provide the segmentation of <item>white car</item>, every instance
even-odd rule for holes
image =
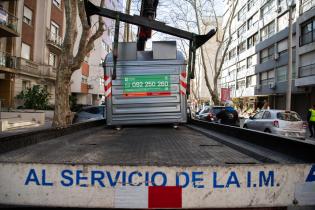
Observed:
[[[305,139],[306,131],[306,125],[297,113],[293,111],[277,110],[261,110],[252,117],[245,120],[243,128],[245,128],[276,134],[294,138]]]

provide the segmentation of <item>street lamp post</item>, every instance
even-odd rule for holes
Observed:
[[[288,86],[286,96],[286,110],[291,110],[291,104],[292,86],[292,15],[294,3],[293,0],[289,0],[289,14],[288,27],[289,31],[288,40],[288,69],[287,74]]]

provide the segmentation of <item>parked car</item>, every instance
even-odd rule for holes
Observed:
[[[106,119],[106,110],[104,105],[99,105],[101,106],[90,106],[82,107],[82,109],[75,114],[73,121],[73,123],[77,123],[82,122],[89,121],[93,120]]]
[[[277,110],[262,110],[258,112],[252,117],[246,119],[242,128],[246,128],[265,132],[275,134],[296,138],[305,139],[306,131],[306,125],[297,113],[293,111]]]
[[[216,122],[218,121],[216,116],[221,110],[225,108],[224,106],[205,106],[199,113],[197,116],[197,119],[211,122]]]

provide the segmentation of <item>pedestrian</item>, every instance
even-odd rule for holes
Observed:
[[[310,137],[315,137],[315,105],[314,103],[311,109],[309,109],[308,115],[307,113],[307,117],[310,133],[311,134]]]
[[[216,116],[219,121],[221,124],[237,126],[239,123],[239,119],[237,111],[231,106],[233,106],[232,102],[227,102],[226,101],[225,106]]]

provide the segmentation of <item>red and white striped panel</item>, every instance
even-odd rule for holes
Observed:
[[[180,92],[182,95],[186,95],[187,83],[187,75],[186,71],[182,71],[184,72],[181,72],[180,79]]]
[[[111,96],[112,92],[112,81],[111,77],[110,77],[106,75],[104,77],[104,82],[105,80],[104,84],[105,92],[105,96],[106,98]]]
[[[115,196],[114,207],[117,208],[146,208],[144,209],[151,208],[182,208],[182,188],[174,186],[147,186],[149,187],[143,186],[138,187],[132,186],[126,186],[120,188],[115,191]]]

